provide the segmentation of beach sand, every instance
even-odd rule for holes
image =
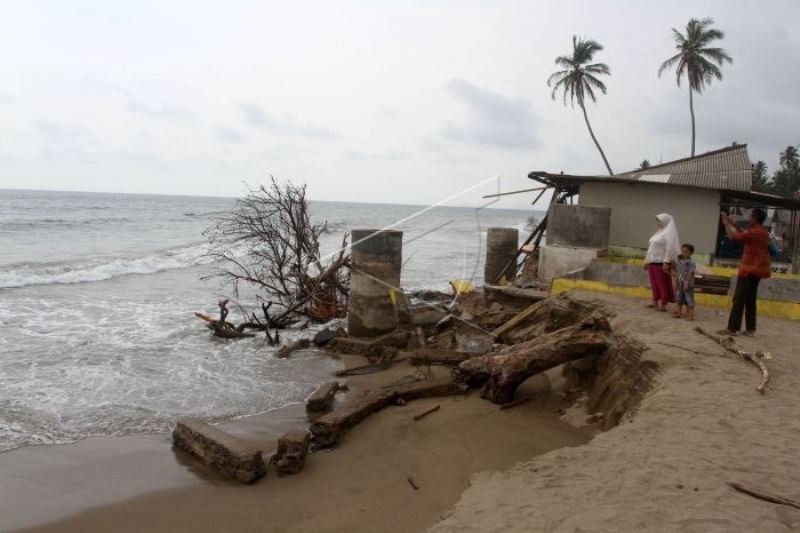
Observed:
[[[768,503],[734,491],[725,482],[735,482],[800,501],[800,323],[760,317],[757,338],[736,338],[743,349],[770,351],[771,382],[764,396],[755,391],[761,377],[757,368],[733,355],[727,355],[714,342],[693,331],[694,324],[642,308],[640,300],[592,294],[607,301],[619,315],[611,324],[616,332],[629,332],[652,347],[644,356],[660,366],[656,387],[645,397],[636,413],[616,428],[596,436],[587,446],[561,449],[519,464],[505,473],[478,473],[448,518],[431,530],[436,533],[475,531],[583,531],[780,532],[800,530],[800,509]],[[726,317],[712,309],[698,309],[698,324],[712,333],[724,326]]]
[[[800,324],[762,318],[756,339],[737,338],[742,347],[771,351],[772,380],[764,396],[754,390],[761,377],[757,369],[692,330],[695,324],[714,332],[726,319],[717,310],[699,309],[696,324],[642,308],[642,300],[588,293],[584,296],[604,299],[617,314],[611,326],[650,345],[643,357],[659,366],[655,387],[620,425],[589,440],[589,430],[574,428],[556,417],[558,380],[555,374],[531,379],[520,392],[534,396],[534,400],[504,413],[474,393],[466,397],[427,399],[380,411],[349,432],[337,449],[312,454],[302,474],[279,479],[274,474],[253,486],[236,486],[198,469],[171,451],[165,436],[144,438],[161,440],[162,447],[154,446],[134,461],[121,452],[119,469],[97,486],[127,485],[127,473],[140,481],[145,493],[112,503],[97,499],[93,505],[87,482],[100,474],[88,455],[81,460],[85,470],[73,472],[75,484],[83,488],[72,516],[36,527],[28,531],[374,531],[572,531],[789,531],[800,528],[800,510],[767,503],[731,490],[728,480],[800,500],[800,387]],[[49,468],[44,463],[37,479],[0,479],[0,495],[12,494],[10,486],[23,487],[18,509],[27,512],[41,504]],[[266,444],[272,438],[265,425],[248,419],[225,426]],[[414,372],[402,364],[389,372],[352,379],[358,388],[374,386]],[[70,482],[57,467],[54,497],[69,499]],[[413,414],[439,403],[441,410],[416,423]],[[564,418],[581,422],[582,415],[572,408]],[[159,470],[163,475],[168,490],[156,490]],[[37,449],[19,461],[30,466]],[[420,490],[412,489],[406,477],[412,476]],[[41,453],[63,453],[50,446]]]
[[[536,400],[504,412],[475,393],[460,397],[423,399],[387,409],[367,419],[346,435],[338,448],[312,453],[300,475],[278,478],[273,471],[253,486],[241,486],[225,480],[202,468],[182,452],[172,450],[167,435],[92,439],[74,445],[24,448],[0,456],[0,471],[15,473],[0,479],[0,530],[17,529],[27,524],[48,522],[30,531],[207,531],[212,532],[291,531],[420,531],[436,523],[468,486],[470,474],[487,470],[505,470],[519,461],[564,446],[582,445],[590,439],[590,431],[569,426],[554,412],[562,405],[550,389],[548,377],[542,376],[527,383],[523,392]],[[224,428],[271,451],[277,437],[289,428],[303,426],[305,415],[302,405],[257,417],[251,417],[223,424]],[[418,369],[401,363],[387,372],[348,378],[353,391],[373,388],[414,374]],[[414,414],[438,404],[442,409],[415,423]],[[347,367],[365,363],[363,358],[347,356]],[[420,490],[414,490],[408,481],[410,475]]]

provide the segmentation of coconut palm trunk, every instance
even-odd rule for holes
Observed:
[[[691,125],[692,129],[691,146],[691,157],[695,157],[695,141],[696,137],[695,120],[695,115],[693,107],[693,90],[690,84],[689,86],[690,100],[690,105]]]
[[[583,103],[579,103],[582,110],[585,121],[591,137],[601,156],[608,171],[609,175],[613,176],[614,174],[604,153],[594,133],[589,121],[587,112]]]

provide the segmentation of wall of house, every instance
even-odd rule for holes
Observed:
[[[692,243],[696,247],[696,252],[703,255],[713,253],[715,248],[720,207],[720,195],[719,191],[650,183],[583,183],[580,188],[579,205],[611,207],[611,216],[609,246],[620,247],[647,248],[649,239],[655,230],[655,216],[660,213],[670,213],[675,219],[682,242]]]

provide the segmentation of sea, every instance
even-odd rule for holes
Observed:
[[[217,215],[235,208],[235,199],[221,198],[9,190],[0,190],[0,452],[28,445],[71,443],[83,438],[169,431],[178,417],[196,416],[212,423],[262,413],[300,402],[340,366],[336,360],[308,351],[280,360],[262,337],[226,341],[213,337],[193,312],[216,314],[218,299],[232,295],[232,289],[216,279],[204,279],[213,268],[204,233]],[[481,284],[487,227],[514,227],[523,238],[532,218],[542,214],[530,211],[440,206],[436,207],[315,201],[309,204],[313,219],[329,223],[321,245],[323,254],[337,250],[344,233],[354,228],[383,228],[391,226],[404,232],[402,289],[447,289],[449,279],[469,279]],[[244,291],[237,300],[247,306],[255,296]],[[287,332],[283,339],[290,340],[301,332]],[[233,310],[231,320],[240,319]]]

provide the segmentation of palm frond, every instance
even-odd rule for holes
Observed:
[[[596,74],[611,75],[610,69],[607,64],[601,63],[594,63],[596,64],[591,64],[584,67],[584,71]]]
[[[587,88],[593,87],[600,90],[604,94],[608,93],[605,84],[594,76],[590,74],[586,73],[584,76],[586,83]]]
[[[658,71],[659,78],[663,73],[665,71],[669,69],[674,65],[681,60],[682,54],[679,53],[671,57],[662,63]]]

